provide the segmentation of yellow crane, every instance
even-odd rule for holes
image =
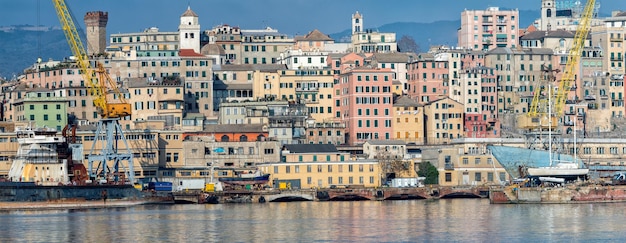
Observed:
[[[570,92],[571,83],[576,79],[576,69],[579,63],[585,41],[589,33],[593,16],[595,4],[595,0],[588,0],[583,11],[574,37],[572,46],[568,53],[566,61],[566,65],[560,80],[557,91],[549,95],[552,103],[553,113],[555,117],[559,117],[563,115],[566,101]],[[545,114],[546,110],[541,104],[547,104],[546,97],[542,97],[542,90],[540,89],[535,93],[527,115],[530,117],[536,117]]]
[[[83,43],[80,38],[74,21],[65,0],[52,0],[54,6],[61,25],[80,72],[89,91],[97,110],[101,117],[97,124],[95,138],[93,142],[91,150],[88,156],[89,165],[88,170],[92,179],[98,179],[118,182],[123,181],[128,178],[131,182],[134,181],[132,154],[118,120],[131,115],[131,105],[126,100],[124,96],[119,90],[116,83],[111,79],[103,65],[97,61],[93,61],[94,65],[92,66]],[[107,95],[110,89],[113,93],[115,98],[117,99],[115,103],[107,101]],[[126,152],[118,151],[118,140],[122,140],[126,147]],[[127,170],[123,172],[120,171],[120,165],[123,166],[122,161],[128,161]],[[96,153],[96,144],[103,146],[99,150],[100,153]],[[95,172],[93,169],[93,163],[99,162]],[[108,162],[112,162],[113,169],[109,169]]]

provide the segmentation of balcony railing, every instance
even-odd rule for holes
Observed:
[[[454,164],[450,163],[446,163],[444,166],[444,169],[447,170],[454,170]]]

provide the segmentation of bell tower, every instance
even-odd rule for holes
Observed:
[[[179,33],[179,49],[193,49],[196,53],[200,53],[200,26],[198,20],[198,16],[195,12],[191,10],[190,6],[188,6],[187,10],[182,14],[180,18]]]
[[[556,0],[542,0],[541,17],[541,23],[540,30],[546,31],[550,31],[556,29]]]
[[[352,34],[363,32],[363,19],[360,13],[357,11],[356,13],[352,15]]]

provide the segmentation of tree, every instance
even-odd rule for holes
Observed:
[[[398,51],[403,52],[407,52],[418,53],[420,48],[416,43],[416,41],[411,36],[403,35],[399,41],[398,42]]]
[[[438,179],[439,173],[436,167],[431,164],[430,162],[426,161],[418,164],[418,171],[417,173],[419,177],[425,177],[424,184],[438,184]]]

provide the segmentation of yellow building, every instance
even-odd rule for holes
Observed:
[[[331,69],[312,69],[310,70],[278,70],[274,72],[255,72],[253,85],[253,93],[255,98],[265,98],[272,97],[278,100],[284,100],[304,103],[308,107],[310,116],[318,122],[328,121],[334,119],[334,111],[333,90],[334,81]]]
[[[424,144],[424,107],[418,103],[406,96],[398,98],[394,103],[393,108],[393,122],[392,126],[394,139],[403,141],[407,143]]]
[[[351,160],[349,153],[339,152],[334,145],[326,144],[291,144],[289,145],[284,145],[281,156],[281,162],[263,164],[258,166],[262,172],[271,174],[270,179],[270,186],[277,188],[308,189],[315,188],[329,188],[339,186],[361,186],[370,188],[381,186],[381,171],[377,160]]]

